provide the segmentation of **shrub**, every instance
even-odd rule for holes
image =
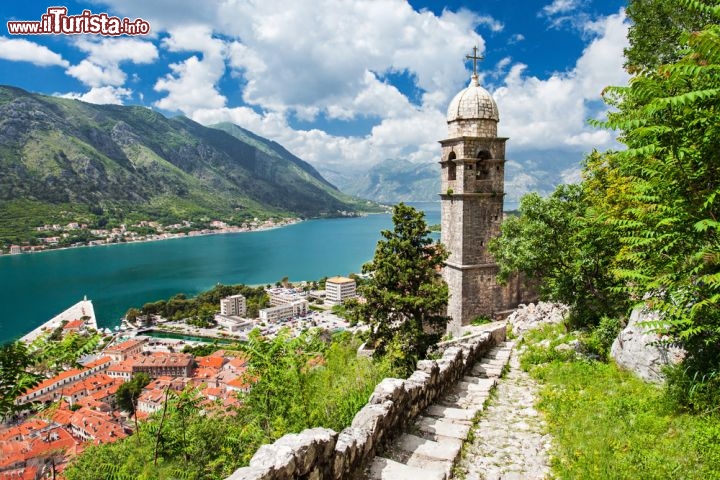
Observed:
[[[622,323],[620,318],[603,316],[598,324],[583,341],[584,346],[589,352],[597,355],[604,359],[608,358],[612,344],[616,338],[622,327]]]

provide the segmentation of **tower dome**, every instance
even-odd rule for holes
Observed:
[[[489,92],[479,85],[477,74],[473,74],[469,86],[458,93],[450,103],[447,112],[447,119],[450,137],[469,136],[492,137],[497,136],[497,123],[499,119],[498,107]]]
[[[447,113],[447,121],[450,122],[457,120],[490,120],[499,121],[499,117],[497,105],[489,92],[479,85],[478,79],[478,75],[473,75],[469,86],[457,94],[450,103]]]

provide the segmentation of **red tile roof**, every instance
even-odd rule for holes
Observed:
[[[77,319],[67,323],[63,328],[63,329],[67,330],[74,329],[78,329],[84,326],[85,322],[83,320]]]
[[[97,359],[85,365],[85,368],[90,369],[97,367],[106,363],[109,364],[112,362],[112,358],[109,356],[104,356],[102,357]]]
[[[75,376],[80,374],[85,370],[77,369],[73,369],[64,371],[53,377],[45,380],[41,382],[36,386],[26,391],[23,395],[27,395],[51,386],[55,384],[64,379]]]
[[[207,356],[205,357],[196,357],[196,361],[199,367],[205,367],[214,368],[218,369],[222,367],[226,360],[223,356]]]
[[[130,350],[146,342],[144,339],[130,339],[119,344],[111,346],[105,350],[105,353],[123,353],[128,350]]]
[[[186,367],[194,362],[193,356],[189,354],[177,353],[155,352],[149,355],[144,355],[133,357],[133,367]]]

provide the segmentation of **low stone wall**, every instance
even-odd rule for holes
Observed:
[[[300,433],[285,435],[272,444],[261,446],[251,460],[249,466],[238,469],[226,480],[287,480],[291,479],[336,480],[353,478],[371,461],[378,449],[400,432],[422,412],[468,372],[476,362],[480,360],[489,349],[505,340],[506,323],[489,324],[487,330],[479,334],[454,340],[452,347],[445,344],[441,358],[434,360],[425,360],[418,362],[416,371],[406,379],[386,378],[377,385],[368,402],[355,416],[351,425],[338,433],[330,429],[322,428],[308,429]]]

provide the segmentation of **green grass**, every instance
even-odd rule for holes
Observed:
[[[695,416],[678,412],[661,387],[645,383],[631,374],[621,370],[613,364],[558,356],[551,352],[562,327],[552,327],[539,332],[533,332],[528,340],[530,346],[522,359],[523,365],[542,385],[538,407],[546,416],[554,447],[552,465],[557,478],[578,479],[720,479],[720,416]],[[543,338],[553,339],[550,346],[544,349],[536,344]]]

